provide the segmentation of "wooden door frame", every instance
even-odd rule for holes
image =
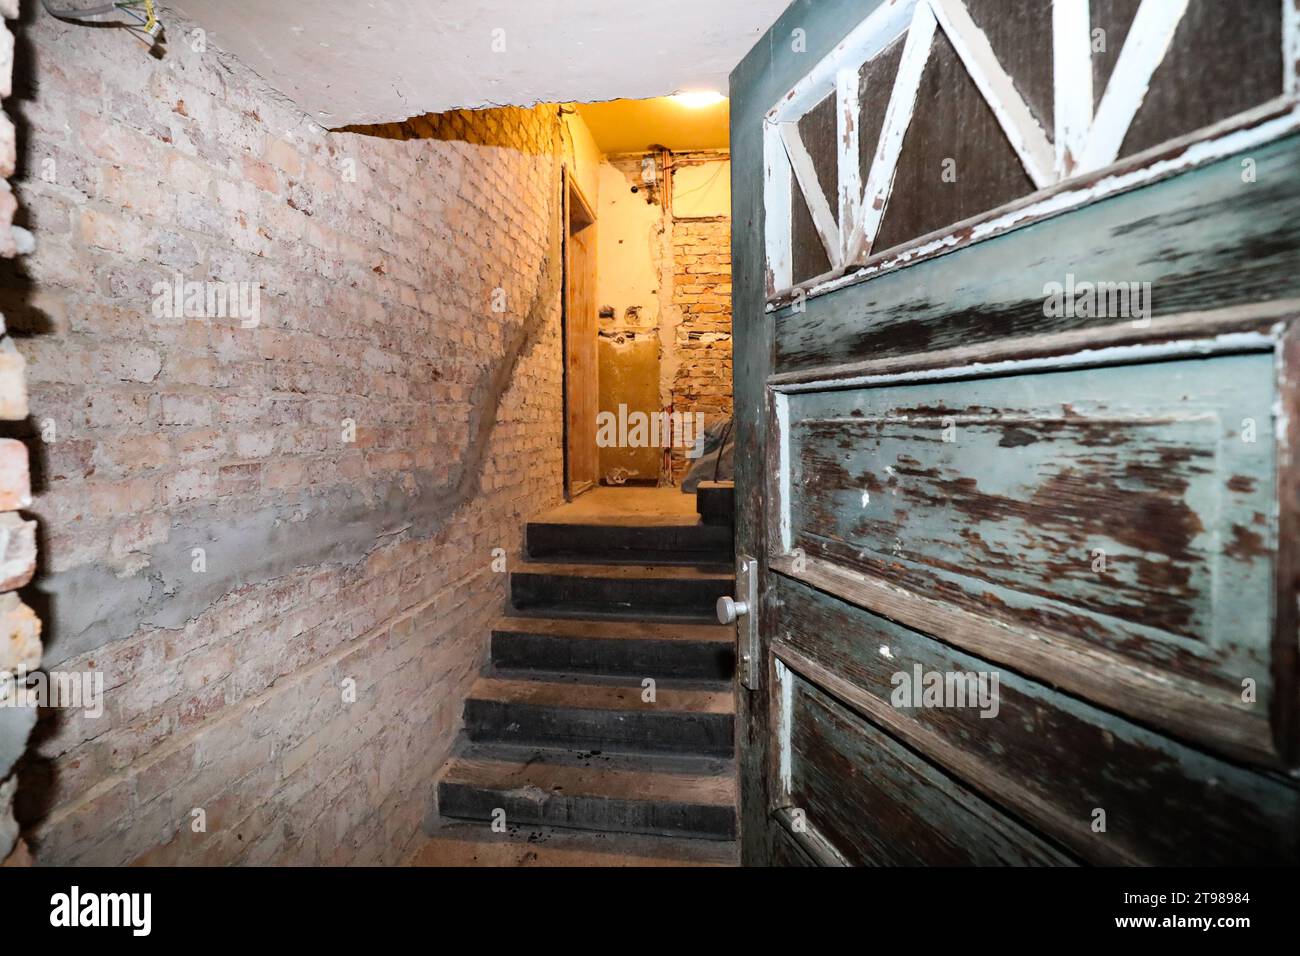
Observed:
[[[770,281],[765,234],[765,120],[771,105],[799,81],[812,64],[829,54],[842,38],[844,22],[862,22],[880,0],[827,0],[792,5],[730,75],[730,143],[732,159],[733,385],[737,452],[735,466],[737,562],[747,555],[756,560],[760,583],[771,572],[763,505],[768,470],[775,465],[768,460],[767,382],[774,369],[774,325],[767,310]],[[775,615],[770,593],[760,585],[757,608],[759,641],[757,650],[763,684],[756,691],[737,687],[736,716],[739,780],[739,838],[743,865],[762,865],[806,852],[782,840],[783,828],[769,825],[768,782],[780,757],[771,753],[766,730],[775,707],[768,694],[775,683],[766,671],[768,658],[766,642]],[[786,56],[790,42],[771,38],[803,37],[807,52]]]
[[[572,500],[596,486],[597,474],[575,480],[571,472],[573,461],[572,447],[575,439],[570,426],[570,414],[572,398],[570,372],[570,338],[572,309],[571,296],[573,282],[574,266],[571,260],[573,247],[570,240],[574,218],[573,199],[577,201],[580,213],[590,222],[588,228],[594,230],[596,226],[596,213],[579,185],[568,163],[562,165],[561,181],[563,218],[562,250],[563,280],[561,327],[562,351],[562,436],[564,491],[566,500]],[[593,235],[593,250],[584,266],[590,272],[593,284],[596,266]],[[594,449],[595,432],[590,437]]]

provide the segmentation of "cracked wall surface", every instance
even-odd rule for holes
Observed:
[[[0,865],[20,865],[30,862],[29,850],[21,839],[12,809],[20,778],[15,768],[25,749],[38,714],[35,708],[22,705],[26,673],[38,669],[41,659],[40,620],[16,592],[30,581],[36,564],[36,524],[17,510],[31,506],[29,456],[25,443],[8,435],[9,427],[0,439]],[[15,126],[7,114],[0,114],[0,175],[7,178],[0,181],[0,257],[11,259],[30,246],[30,234],[12,227],[17,204],[6,179],[14,174],[16,166]],[[0,314],[0,423],[22,422],[28,414],[24,358],[7,333],[5,317]],[[0,96],[8,109],[15,52],[14,38],[6,21],[18,17],[18,0],[0,0],[0,81]]]
[[[689,415],[702,414],[706,429],[730,418],[732,405],[730,216],[712,214],[730,203],[704,202],[699,184],[688,184],[680,202],[669,181],[679,169],[695,170],[704,184],[729,175],[729,159],[724,151],[655,152],[611,155],[601,167],[601,200],[598,217],[600,251],[598,292],[601,304],[601,410],[613,412],[625,402],[631,411],[673,411]],[[662,454],[650,449],[601,448],[601,472],[604,480],[627,476],[678,485],[692,463],[688,447],[672,447]],[[650,156],[658,170],[656,187],[647,189],[642,179],[642,161]],[[639,384],[649,374],[657,379],[657,399],[647,398]]]
[[[494,548],[517,554],[523,520],[561,498],[562,430],[558,250],[558,166],[567,148],[554,107],[457,113],[358,131],[327,133],[217,49],[173,41],[159,60],[126,35],[29,17],[18,34],[34,65],[15,90],[21,163],[14,187],[39,249],[2,275],[0,301],[28,361],[35,516],[43,526],[43,564],[31,597],[46,622],[46,667],[104,675],[104,714],[63,708],[42,717],[23,767],[18,812],[42,863],[393,863],[416,838],[433,776],[455,737],[464,693],[483,661],[489,624],[504,603],[506,576],[493,570]],[[259,285],[260,314],[217,317],[159,306],[163,288],[179,280]]]
[[[674,327],[676,363],[672,383],[674,407],[681,412],[702,414],[707,429],[732,417],[731,222],[729,216],[692,219],[675,219],[672,237],[673,298],[680,320]],[[679,482],[693,463],[682,448],[672,450],[672,475]]]

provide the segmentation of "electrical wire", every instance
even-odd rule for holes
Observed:
[[[729,160],[719,159],[717,160],[710,160],[710,162],[716,162],[719,166],[705,182],[683,192],[678,192],[674,191],[674,198],[692,195],[697,192],[707,189],[712,186],[722,172],[725,164]],[[700,163],[680,164],[681,166],[692,165],[704,165],[707,163],[702,162]],[[679,167],[675,164],[674,169]]]
[[[49,0],[42,0],[42,5],[48,14],[65,22],[90,26],[120,26],[145,35],[151,40],[157,39],[161,26],[155,14],[154,0],[122,0],[93,7],[75,8],[54,8]],[[103,21],[97,18],[123,13],[135,20],[140,26],[120,20]],[[144,13],[134,8],[144,6]]]

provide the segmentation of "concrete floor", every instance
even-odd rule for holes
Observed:
[[[695,494],[685,494],[675,487],[602,487],[593,489],[575,499],[539,516],[534,520],[551,523],[672,524],[698,524]]]

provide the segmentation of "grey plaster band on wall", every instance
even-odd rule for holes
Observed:
[[[287,502],[234,516],[215,506],[172,527],[169,544],[153,550],[149,566],[123,579],[109,565],[89,564],[39,579],[32,588],[45,599],[44,667],[50,667],[147,627],[179,628],[230,593],[249,584],[269,581],[303,568],[324,566],[351,567],[364,560],[381,539],[404,533],[417,539],[437,535],[463,506],[479,493],[490,441],[500,405],[518,367],[541,340],[560,291],[558,205],[553,195],[549,204],[551,247],[541,261],[534,294],[522,322],[510,329],[503,361],[482,370],[471,392],[467,447],[444,484],[437,485],[430,471],[415,472],[417,491],[408,493],[409,474],[366,491],[347,486],[305,491]],[[191,571],[192,548],[204,548],[206,572]]]

